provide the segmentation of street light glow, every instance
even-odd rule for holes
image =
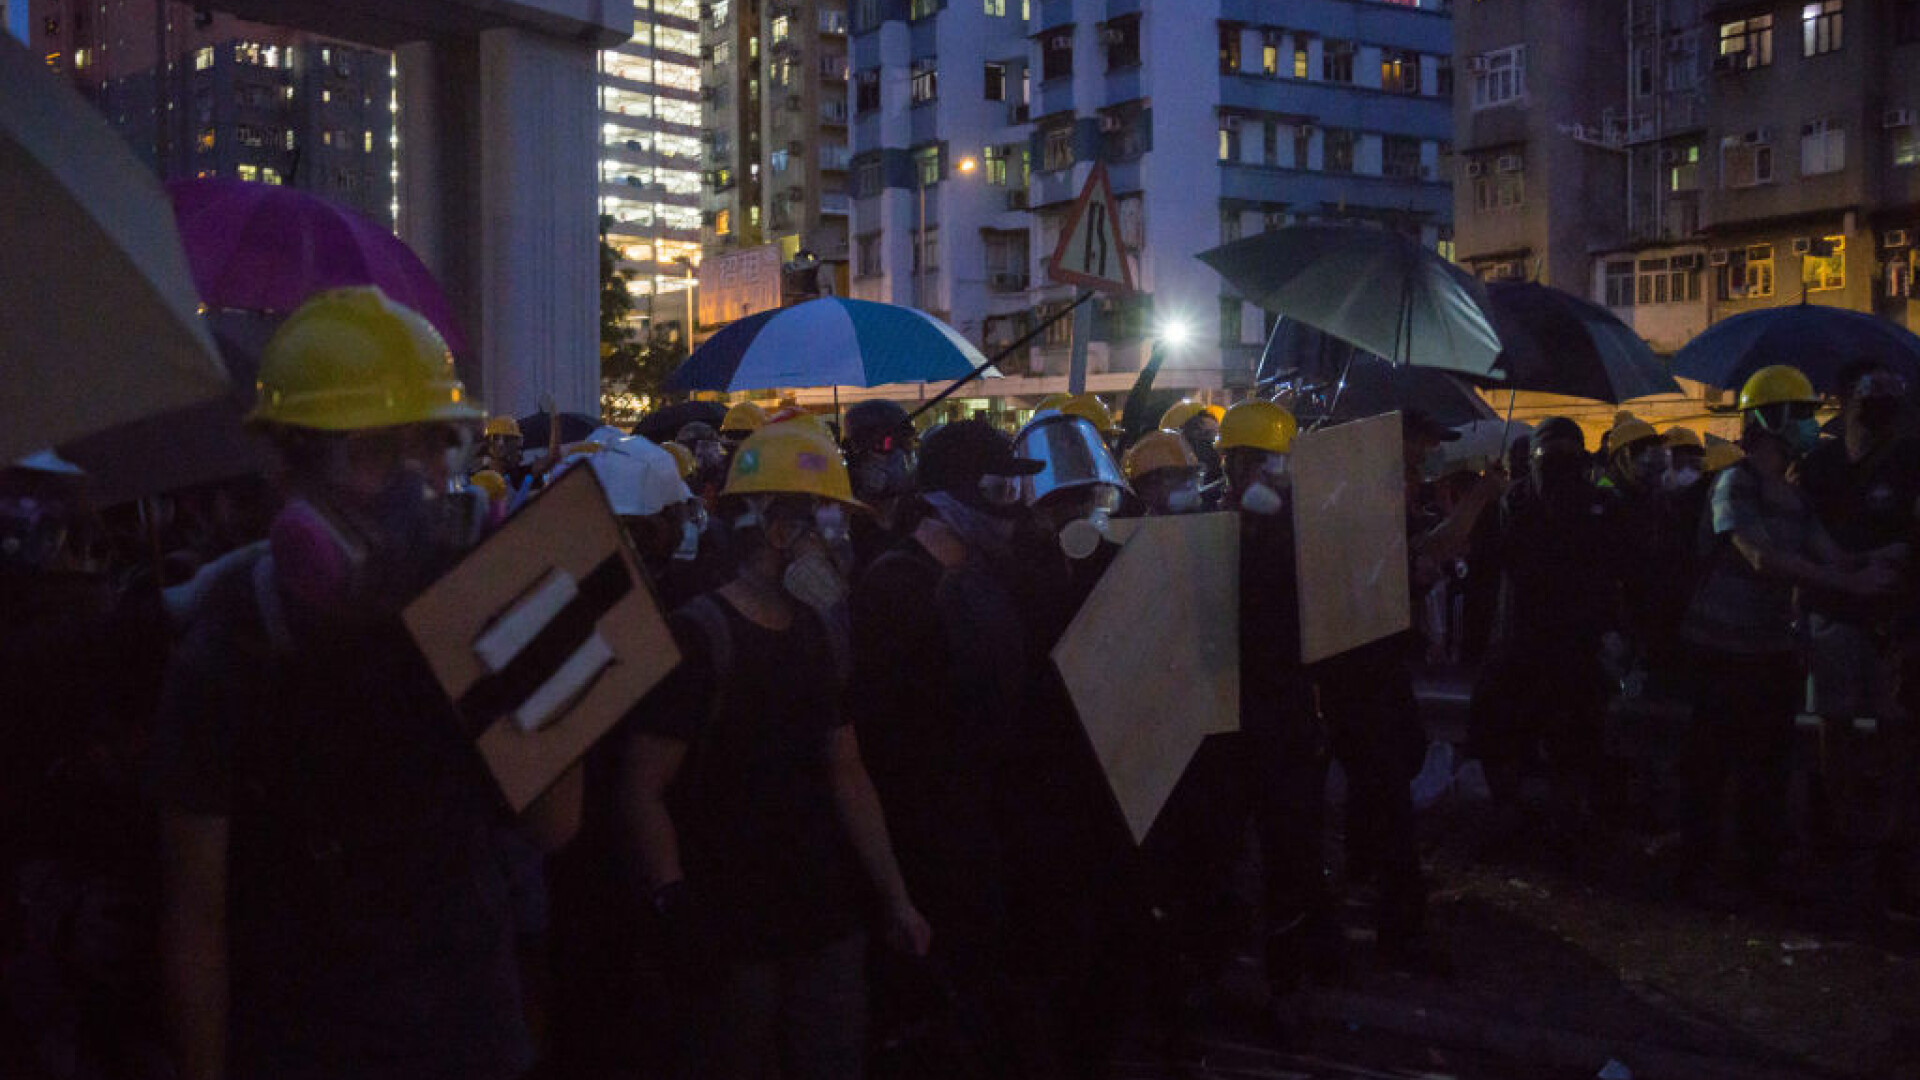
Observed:
[[[1185,320],[1177,317],[1170,317],[1161,323],[1159,329],[1159,339],[1168,347],[1177,348],[1187,344],[1191,335],[1191,327]]]
[[[960,159],[957,165],[958,170],[963,174],[970,174],[976,169],[978,164],[975,158],[968,156]]]

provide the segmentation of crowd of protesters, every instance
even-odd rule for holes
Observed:
[[[1290,457],[1300,425],[1281,403],[1176,404],[1131,443],[1092,394],[1051,398],[1013,435],[979,418],[919,428],[898,404],[865,400],[835,420],[744,403],[659,445],[606,428],[582,443],[524,446],[517,423],[473,408],[431,326],[370,288],[309,300],[266,346],[251,427],[277,451],[280,471],[94,512],[77,471],[44,454],[0,472],[0,658],[11,693],[0,772],[0,866],[8,881],[0,967],[0,1075],[30,1077],[1095,1077],[1127,1042],[1177,1047],[1235,957],[1251,948],[1265,971],[1275,1038],[1296,1034],[1302,993],[1355,963],[1328,872],[1328,769],[1345,773],[1344,882],[1374,896],[1375,964],[1444,978],[1450,959],[1431,937],[1410,786],[1428,749],[1412,672],[1435,657],[1476,661],[1471,736],[1506,831],[1578,842],[1614,825],[1623,806],[1605,740],[1608,704],[1622,694],[1680,702],[1686,732],[1678,801],[1691,897],[1716,904],[1789,885],[1786,774],[1797,716],[1875,721],[1905,793],[1879,840],[1886,904],[1913,910],[1917,608],[1908,564],[1920,501],[1920,453],[1899,374],[1865,362],[1848,373],[1834,431],[1821,435],[1812,385],[1793,368],[1763,369],[1740,392],[1738,445],[1621,416],[1596,457],[1571,419],[1548,419],[1487,468],[1436,472],[1431,461],[1455,433],[1415,410],[1402,415],[1412,631],[1311,664],[1301,663]],[[604,740],[527,812],[512,816],[398,616],[401,609],[558,475],[593,468],[633,543],[683,660]],[[1143,844],[1130,836],[1049,655],[1119,549],[1113,518],[1213,511],[1239,515],[1241,731],[1203,746]]]

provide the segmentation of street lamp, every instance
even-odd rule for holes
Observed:
[[[915,306],[923,311],[927,310],[924,282],[926,270],[926,207],[927,171],[922,164],[916,162],[916,184],[918,200],[918,227],[915,244]],[[969,175],[979,166],[975,158],[968,156],[959,160],[955,167],[960,174]],[[940,157],[936,155],[935,159],[936,171]]]

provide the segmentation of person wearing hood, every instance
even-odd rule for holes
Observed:
[[[915,481],[914,472],[919,438],[904,408],[891,400],[875,399],[854,404],[844,413],[844,446],[855,495],[873,509],[873,514],[855,520],[852,541],[856,577],[892,544],[904,503],[912,499]]]
[[[845,533],[847,515],[866,511],[854,497],[837,445],[805,424],[767,424],[743,440],[732,462],[720,514],[737,539],[738,571],[728,583],[683,605],[669,619],[683,662],[636,710],[620,744],[620,804],[649,904],[664,927],[660,938],[686,950],[686,965],[708,976],[712,994],[704,1009],[708,1076],[758,1078],[777,1062],[793,1078],[858,1078],[866,1055],[865,930],[871,922],[900,953],[924,955],[932,935],[899,869],[884,813],[842,700],[852,658],[844,621],[846,585],[828,551]]]
[[[1894,598],[1909,552],[1902,542],[1850,552],[1829,534],[1806,491],[1791,481],[1789,472],[1817,447],[1819,397],[1802,371],[1778,364],[1756,371],[1739,391],[1744,459],[1714,477],[1704,529],[1712,548],[1680,629],[1695,670],[1695,708],[1682,759],[1687,885],[1699,901],[1715,907],[1736,903],[1743,891],[1799,885],[1775,873],[1788,842],[1787,793],[1794,724],[1806,687],[1793,626],[1795,590],[1823,598],[1827,611],[1869,612]],[[1721,790],[1730,778],[1738,786],[1739,876],[1718,873]]]

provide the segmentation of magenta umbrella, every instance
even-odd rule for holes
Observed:
[[[376,285],[397,301],[423,314],[440,332],[454,352],[464,352],[466,343],[443,291],[419,258],[389,230],[364,216],[307,192],[283,186],[226,179],[185,179],[166,184],[194,283],[206,307],[289,313],[314,292],[338,286]]]

